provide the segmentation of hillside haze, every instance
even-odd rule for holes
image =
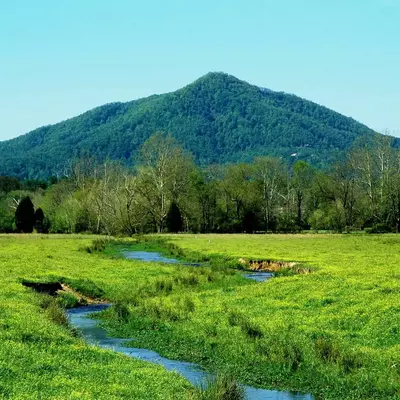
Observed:
[[[329,109],[293,95],[273,91],[255,86],[224,73],[209,73],[188,86],[174,92],[141,99],[125,103],[112,103],[91,110],[81,115],[54,125],[42,127],[22,136],[0,143],[0,175],[11,175],[23,178],[41,178],[59,174],[68,160],[87,154],[93,155],[100,161],[108,157],[132,164],[135,152],[155,131],[167,131],[188,150],[193,153],[195,159],[199,164],[203,164],[249,161],[256,156],[267,155],[281,156],[289,160],[302,159],[318,166],[331,162],[340,151],[348,149],[356,139],[364,135],[370,135],[374,132],[364,125]]]

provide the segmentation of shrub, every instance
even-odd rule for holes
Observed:
[[[92,244],[85,249],[89,254],[97,252],[102,252],[106,249],[105,248],[107,241],[104,239],[97,239],[93,241]]]
[[[18,233],[19,232],[28,233],[32,233],[35,221],[35,216],[34,207],[32,202],[29,196],[22,199],[19,203],[15,213],[15,220]]]
[[[394,231],[393,230],[389,225],[383,224],[377,224],[370,228],[365,229],[367,230],[365,231],[370,234],[390,233]]]
[[[70,293],[61,293],[58,297],[57,299],[59,304],[64,308],[68,309],[69,308],[73,308],[78,306],[88,304],[85,300],[81,298],[77,298],[77,297]]]
[[[183,230],[183,223],[182,216],[180,210],[178,206],[175,202],[172,202],[166,218],[166,224],[168,232],[175,233],[177,233]]]
[[[113,309],[116,316],[118,320],[125,322],[127,322],[129,319],[130,315],[130,311],[128,307],[124,304],[120,302],[118,302],[114,305]]]
[[[206,386],[200,389],[200,400],[245,400],[244,388],[234,380],[231,376],[224,374],[218,374],[215,379],[211,379],[207,382]]]
[[[168,280],[159,280],[154,283],[155,290],[158,292],[163,292],[167,294],[173,291],[173,285],[172,281]]]

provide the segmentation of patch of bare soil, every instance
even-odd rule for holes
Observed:
[[[62,292],[70,294],[79,299],[79,303],[84,304],[106,304],[107,302],[103,300],[96,299],[88,296],[86,296],[76,291],[67,285],[62,283],[61,285],[61,289],[57,292],[57,294],[61,294]]]
[[[271,260],[256,260],[240,258],[238,262],[248,269],[253,271],[272,272],[279,272],[283,270],[290,270],[297,274],[307,274],[311,273],[311,269],[295,262],[291,262]]]
[[[71,295],[77,299],[77,304],[81,305],[96,304],[104,304],[108,302],[91,297],[82,294],[65,284],[60,282],[34,282],[25,280],[22,281],[22,285],[31,289],[39,293],[48,295],[54,297],[61,295],[64,293]]]

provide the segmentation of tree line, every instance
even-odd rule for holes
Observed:
[[[161,132],[155,134],[146,141],[137,155],[134,168],[114,161],[97,162],[93,157],[84,157],[71,164],[60,177],[53,177],[47,182],[35,181],[21,182],[11,177],[0,177],[0,232],[29,232],[35,229],[40,232],[69,233],[88,232],[113,235],[127,235],[152,232],[297,232],[310,229],[339,231],[362,230],[377,232],[400,231],[400,150],[393,148],[391,137],[378,135],[367,143],[355,145],[343,158],[325,170],[318,170],[301,159],[290,164],[277,157],[255,157],[253,162],[202,167],[196,166],[191,155],[170,136]]]

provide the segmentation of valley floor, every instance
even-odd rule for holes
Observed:
[[[107,244],[104,252],[86,252],[94,237],[74,236],[0,235],[0,260],[2,275],[0,286],[0,398],[84,398],[193,398],[197,392],[180,377],[167,373],[163,369],[88,346],[66,327],[57,325],[48,309],[44,308],[42,298],[20,284],[19,279],[43,280],[66,279],[77,286],[94,285],[104,291],[104,297],[116,305],[102,314],[103,323],[110,333],[120,337],[135,337],[135,347],[151,348],[170,358],[197,362],[209,370],[225,372],[244,383],[269,388],[291,389],[314,394],[318,399],[400,399],[400,235],[170,235],[145,237],[151,242],[141,243]],[[278,277],[264,283],[248,281],[239,272],[228,267],[238,265],[238,258],[264,260],[298,261],[312,269],[310,274]],[[193,261],[210,260],[210,266],[197,267],[158,264],[127,260],[118,256],[121,248],[160,249]]]

